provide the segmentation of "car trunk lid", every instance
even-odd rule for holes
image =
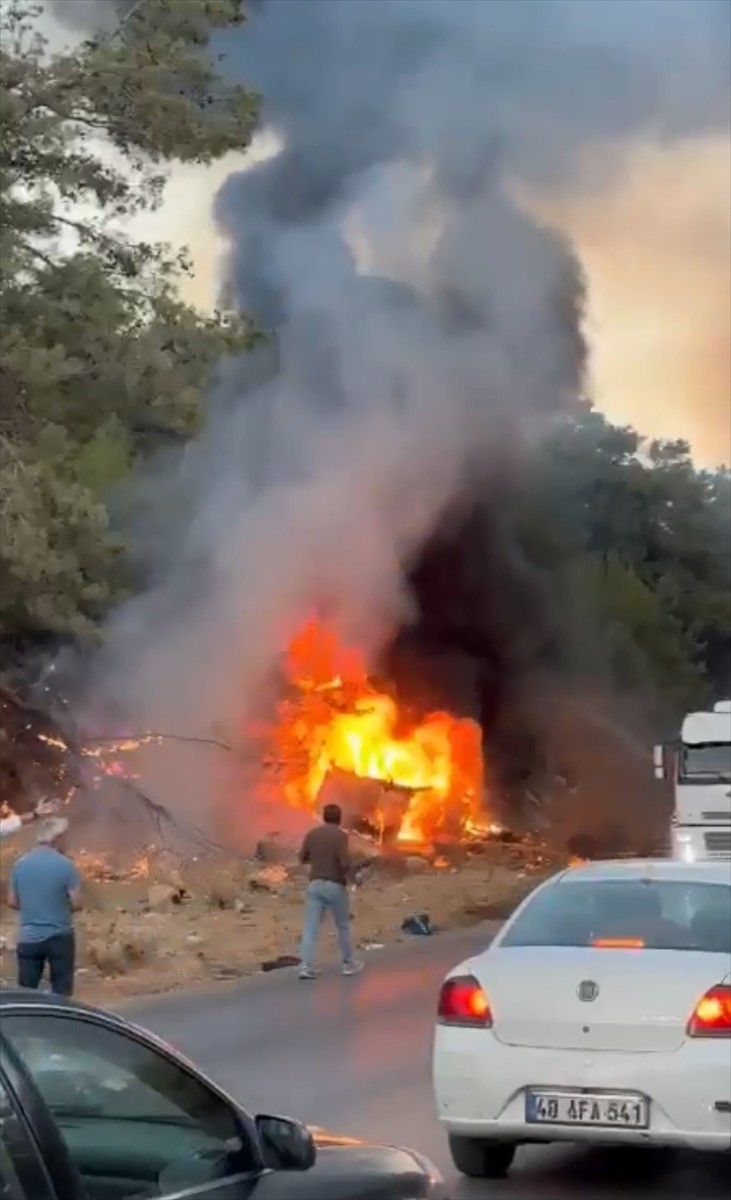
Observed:
[[[474,972],[489,997],[496,1039],[508,1045],[552,1048],[642,1052],[657,1052],[677,1050],[685,1041],[687,1023],[695,1005],[708,988],[724,980],[730,967],[725,955],[690,951],[669,952],[640,949],[541,947],[507,947],[493,951],[473,964]]]

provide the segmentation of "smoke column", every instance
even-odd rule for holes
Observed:
[[[730,4],[725,0],[540,0],[456,3],[452,0],[250,0],[246,27],[225,40],[229,66],[264,96],[263,125],[273,151],[264,161],[230,177],[217,195],[214,218],[230,249],[225,295],[277,333],[268,346],[223,371],[205,434],[178,462],[162,464],[140,485],[147,503],[143,542],[151,590],[118,613],[110,629],[95,706],[112,699],[139,724],[195,729],[243,720],[291,631],[315,603],[325,604],[340,628],[378,656],[420,642],[476,662],[468,689],[485,721],[493,720],[511,676],[521,677],[555,632],[544,582],[533,578],[517,552],[509,518],[511,482],[525,470],[531,446],[583,393],[585,364],[582,281],[568,245],[516,202],[516,190],[560,187],[572,178],[580,152],[591,145],[597,189],[611,181],[616,140],[646,132],[669,139],[728,128]]]

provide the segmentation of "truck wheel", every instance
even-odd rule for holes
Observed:
[[[509,1171],[517,1149],[514,1144],[456,1135],[449,1135],[450,1153],[455,1166],[460,1173],[470,1178],[497,1179],[505,1177]]]

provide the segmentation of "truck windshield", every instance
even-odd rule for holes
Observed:
[[[710,743],[702,745],[685,746],[682,759],[682,778],[686,779],[699,778],[706,782],[720,781],[725,782],[731,782],[731,743]]]

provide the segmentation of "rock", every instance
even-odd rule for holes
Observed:
[[[397,880],[403,879],[407,873],[406,859],[404,855],[400,853],[395,852],[393,853],[384,853],[374,860],[373,864],[368,873],[369,876],[378,875],[384,876],[390,879]]]
[[[103,941],[93,941],[87,944],[87,957],[106,977],[125,973],[129,961],[123,943],[118,939],[113,939],[107,942]]]
[[[280,833],[276,832],[268,835],[256,844],[255,856],[258,861],[269,864],[281,864],[293,861],[297,857],[294,847],[285,843]]]
[[[206,902],[210,907],[222,910],[233,908],[238,898],[240,886],[233,878],[223,876],[211,883],[206,892],[205,898]]]
[[[179,857],[170,850],[153,848],[148,853],[150,874],[159,879],[163,879],[170,884],[182,890],[184,886]]]
[[[250,890],[260,892],[276,893],[287,882],[288,872],[282,864],[266,866],[249,879],[248,884]]]
[[[282,865],[272,865],[262,869],[259,875],[266,878],[271,882],[275,884],[281,884],[287,881],[288,875],[287,869]]]
[[[148,957],[149,943],[143,941],[139,939],[127,938],[122,942],[122,949],[126,963],[129,965],[139,963],[143,961]]]
[[[168,884],[157,883],[150,886],[147,892],[147,904],[150,909],[159,909],[175,903],[180,903],[181,898],[180,893],[180,889]]]
[[[423,873],[428,870],[430,865],[428,861],[419,855],[407,855],[404,860],[407,874],[418,874]]]

